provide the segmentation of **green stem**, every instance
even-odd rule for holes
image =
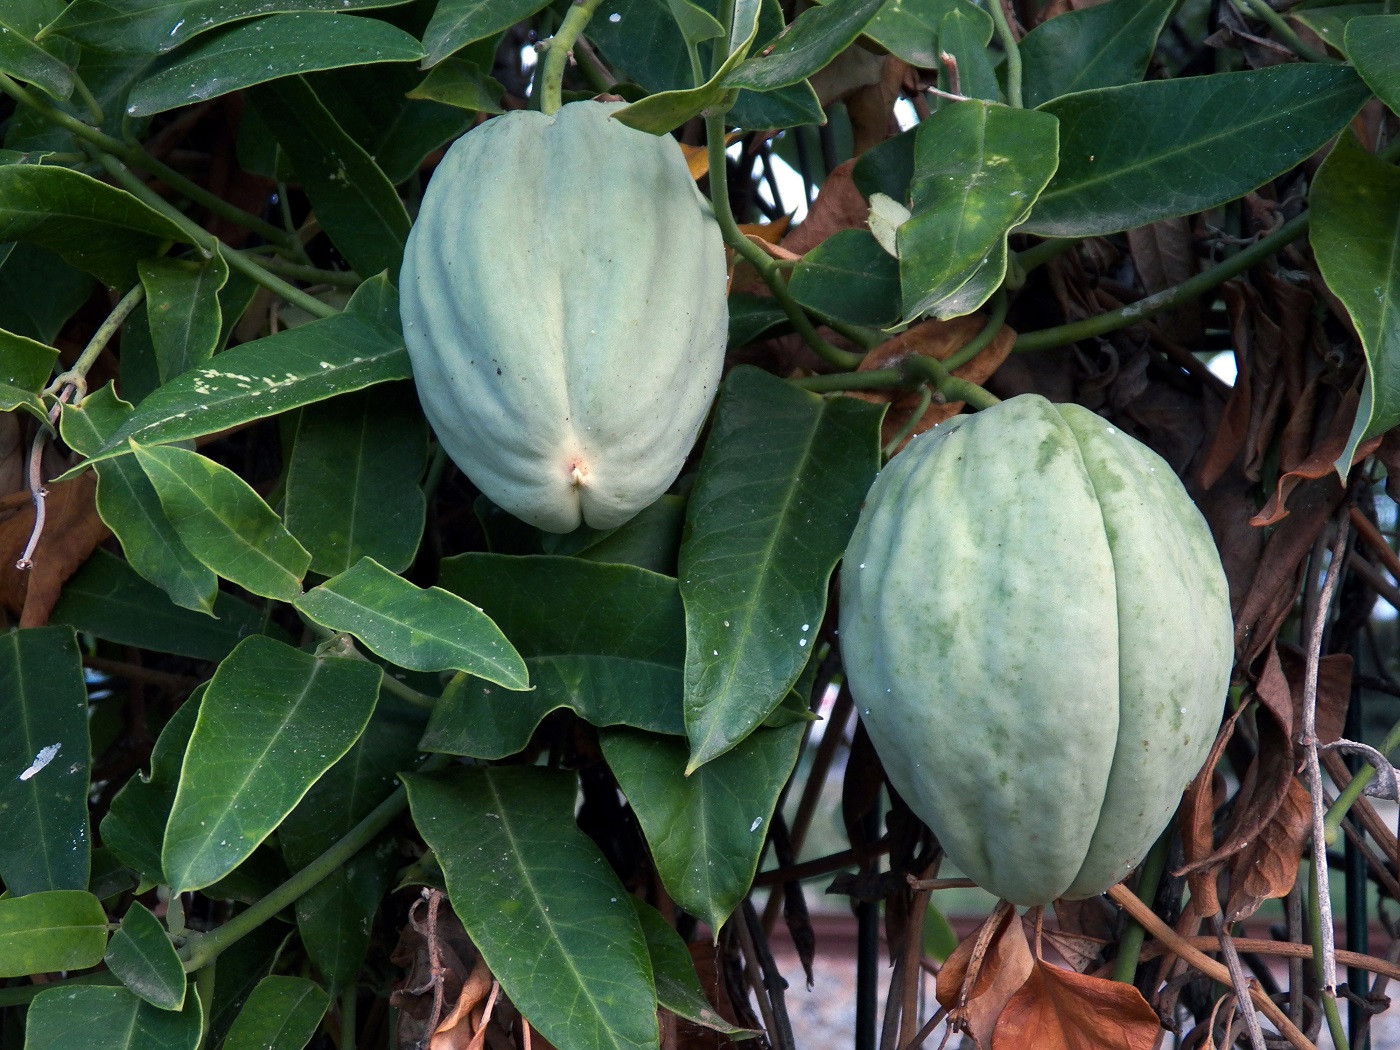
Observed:
[[[1266,23],[1277,38],[1307,62],[1335,64],[1337,60],[1326,54],[1319,52],[1305,43],[1288,24],[1285,19],[1264,0],[1242,0],[1243,5],[1256,18]]]
[[[1016,260],[1023,272],[1027,273],[1070,249],[1080,242],[1078,238],[1048,238],[1021,252],[1015,253]]]
[[[951,373],[974,358],[994,340],[1003,326],[1009,308],[1009,298],[1004,289],[996,292],[991,302],[992,311],[985,325],[975,337],[943,362],[944,367]]]
[[[333,271],[287,261],[279,257],[271,257],[246,250],[239,253],[251,259],[263,268],[280,276],[312,283],[326,284],[341,287],[356,288],[362,283],[362,279],[352,271]]]
[[[82,395],[86,392],[86,375],[117,331],[144,299],[145,293],[144,285],[138,281],[121,299],[98,328],[72,367],[55,378],[46,390],[46,394],[56,394],[66,385],[72,385],[78,394],[73,404],[81,403]]]
[[[199,971],[213,963],[221,953],[299,899],[352,858],[373,840],[403,812],[408,802],[406,789],[400,786],[347,834],[308,865],[272,891],[213,931],[191,938],[182,951],[186,973]],[[444,768],[451,762],[452,755],[431,755],[419,766],[419,772],[429,772]]]
[[[323,643],[334,643],[333,655],[342,658],[353,659],[378,666],[359,649],[352,635],[332,630],[312,620],[304,614],[300,614],[304,625]],[[382,688],[418,708],[431,710],[437,702],[436,698],[420,692],[393,677],[387,668],[381,668],[383,672],[381,682]]]
[[[193,222],[175,207],[153,192],[115,157],[100,153],[97,158],[106,170],[131,193],[154,210],[158,211],[183,231],[187,239],[208,255],[221,254],[228,266],[318,318],[334,317],[340,311],[281,279],[248,257],[231,248]]]
[[[1159,837],[1142,864],[1135,894],[1150,907],[1155,896],[1168,858],[1173,828],[1170,824]],[[1130,918],[1121,938],[1112,979],[1121,983],[1133,984],[1146,932],[1142,926]]]
[[[39,113],[50,123],[64,129],[104,153],[120,159],[128,165],[148,171],[193,202],[289,251],[296,251],[296,241],[278,228],[240,209],[200,186],[153,157],[138,145],[126,143],[110,136],[48,103],[4,74],[0,72],[0,90]]]
[[[1335,1047],[1347,1047],[1348,1043],[1332,988],[1334,976],[1324,974],[1324,954],[1322,944],[1319,886],[1319,873],[1315,863],[1309,863],[1310,885],[1308,914],[1314,965],[1320,990],[1320,998]]]
[[[1002,0],[991,0],[989,5],[999,39],[1001,43],[1006,57],[1007,93],[1009,104],[1015,108],[1023,108],[1022,87],[1022,65],[1019,46],[1006,15]]]
[[[1303,235],[1308,230],[1309,214],[1304,212],[1261,239],[1222,262],[1177,285],[1146,297],[1120,309],[1056,327],[1020,334],[1014,346],[1014,352],[1029,352],[1047,349],[1121,329],[1196,298],[1231,279]]]
[[[723,111],[709,113],[706,118],[711,194],[714,213],[725,241],[758,272],[804,341],[825,360],[839,368],[853,370],[860,364],[863,355],[839,349],[821,337],[801,307],[791,296],[779,270],[765,252],[740,231],[733,215],[727,191]]]
[[[835,392],[849,390],[889,389],[911,387],[926,384],[937,390],[945,402],[961,400],[979,411],[997,404],[1000,400],[978,385],[951,375],[943,362],[923,355],[912,354],[899,362],[898,367],[806,377],[790,381],[797,387],[816,392]]]
[[[122,983],[112,972],[104,970],[99,972],[84,974],[43,984],[29,984],[16,987],[0,989],[0,1008],[25,1005],[40,993],[51,989],[87,985],[118,986]]]
[[[1362,795],[1365,788],[1375,776],[1375,768],[1368,763],[1358,770],[1338,796],[1327,812],[1324,822],[1324,841],[1330,844],[1336,840],[1341,824],[1349,810]],[[1384,755],[1388,756],[1396,747],[1400,747],[1400,722],[1392,727],[1378,749]]]
[[[197,972],[195,978],[195,989],[198,995],[201,1007],[201,1029],[198,1050],[205,1050],[209,1045],[209,1039],[216,987],[216,973],[211,965]]]
[[[101,107],[82,78],[75,74],[73,78],[75,91],[79,98],[87,108],[93,119],[93,123],[99,125],[103,122],[104,116]]]
[[[582,32],[601,0],[574,0],[556,33],[549,39],[541,71],[542,112],[549,116],[557,111],[562,103],[562,82],[569,52],[575,41]]]
[[[788,380],[793,385],[806,390],[822,393],[856,390],[870,390],[902,388],[912,384],[909,378],[900,368],[885,368],[865,371],[836,373],[811,376]]]
[[[891,438],[882,448],[882,459],[886,461],[898,451],[905,440],[909,437],[928,409],[932,399],[932,389],[926,385],[921,390],[920,398],[905,424]]]

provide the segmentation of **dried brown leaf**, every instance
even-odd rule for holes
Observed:
[[[995,1027],[990,1046],[994,1050],[1024,1050],[1033,1046],[1037,1050],[1152,1050],[1161,1027],[1156,1014],[1133,985],[1088,976],[1036,962],[1022,987],[1010,998]]]
[[[1185,865],[1175,873],[1190,875],[1192,899],[1200,901],[1202,908],[1213,914],[1220,908],[1212,855],[1214,851],[1214,815],[1221,801],[1216,768],[1244,710],[1243,705],[1220,728],[1206,762],[1186,790],[1179,811],[1179,825],[1181,829]]]
[[[1334,474],[1334,463],[1345,450],[1359,402],[1359,392],[1354,389],[1346,394],[1309,455],[1279,476],[1275,492],[1262,510],[1250,521],[1257,526],[1274,525],[1290,513],[1285,504],[1292,492],[1305,480],[1325,478]],[[1351,463],[1360,462],[1379,447],[1380,437],[1374,437],[1358,446]]]
[[[985,317],[974,314],[947,320],[929,320],[913,326],[905,332],[870,351],[861,361],[857,371],[868,371],[893,367],[906,358],[916,354],[944,361],[973,340],[988,323]],[[848,392],[850,396],[873,403],[890,405],[882,425],[882,442],[887,443],[907,427],[922,398],[916,390],[868,390]],[[953,375],[981,385],[993,374],[1010,353],[1017,333],[1004,324],[991,342],[969,361],[953,370]],[[955,401],[941,404],[930,403],[899,447],[903,448],[909,439],[958,414],[963,409],[964,402]]]
[[[1152,294],[1177,285],[1194,276],[1200,268],[1189,217],[1180,217],[1161,221],[1129,230],[1127,236],[1130,251],[1145,293]],[[1155,322],[1167,338],[1183,346],[1191,347],[1199,345],[1204,335],[1204,307],[1199,299],[1192,299],[1187,303],[1157,315]]]
[[[1042,939],[1076,972],[1084,972],[1098,960],[1108,940],[1104,938],[1091,937],[1045,927],[1041,932]]]
[[[899,126],[894,114],[894,105],[903,92],[905,83],[913,79],[913,68],[893,55],[884,57],[880,78],[877,82],[857,88],[845,99],[846,109],[852,126],[853,156],[858,158],[867,150],[899,132]]]
[[[1225,914],[1228,921],[1233,922],[1248,918],[1267,900],[1284,897],[1293,888],[1305,843],[1311,831],[1311,798],[1306,790],[1295,778],[1289,784],[1273,816],[1250,842],[1249,847],[1235,856],[1229,866],[1231,891]]]
[[[1011,907],[990,917],[998,925],[965,998],[963,994],[978,937],[966,937],[948,958],[938,975],[936,988],[938,1001],[950,1011],[950,1023],[963,1023],[982,1047],[989,1047],[992,1032],[1004,1007],[1022,985],[1035,966],[1022,923]]]
[[[95,506],[96,478],[92,471],[70,481],[48,487],[45,528],[33,556],[33,568],[27,571],[14,567],[29,540],[35,516],[32,504],[0,522],[0,605],[13,614],[18,614],[20,627],[36,627],[45,625],[66,581],[111,533],[98,515]]]
[[[782,246],[800,257],[839,230],[865,227],[869,209],[868,204],[855,186],[852,176],[855,160],[848,160],[832,170],[824,181],[817,197],[803,222],[784,238]]]
[[[1321,744],[1330,744],[1342,738],[1351,695],[1353,662],[1351,654],[1339,653],[1321,657],[1318,669],[1318,681],[1315,714],[1315,730]],[[1292,645],[1282,645],[1277,648],[1280,665],[1289,685],[1292,702],[1292,725],[1295,729],[1295,738],[1302,724],[1303,714],[1304,679],[1306,672],[1306,657],[1302,650]]]

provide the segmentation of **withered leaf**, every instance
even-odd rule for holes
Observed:
[[[1251,524],[1258,526],[1272,525],[1281,520],[1291,512],[1284,506],[1291,494],[1304,480],[1324,478],[1334,474],[1334,463],[1345,450],[1359,402],[1359,391],[1353,389],[1346,394],[1308,456],[1279,476],[1275,492],[1260,512],[1251,519]],[[1353,464],[1366,458],[1379,447],[1381,438],[1375,436],[1358,446],[1352,460]]]
[[[994,914],[988,921],[998,923],[958,1019],[950,1016],[950,1024],[956,1019],[966,1023],[968,1029],[983,1047],[990,1046],[989,1040],[1005,1005],[1022,985],[1035,964],[1022,924],[1014,909],[1008,908]],[[977,940],[975,935],[964,939],[949,957],[937,975],[936,995],[941,1005],[956,1013]]]
[[[1342,737],[1351,695],[1351,682],[1353,663],[1351,654],[1340,653],[1323,656],[1319,662],[1315,722],[1316,733],[1320,742],[1326,744],[1334,742]],[[1300,733],[1302,724],[1303,683],[1306,670],[1306,657],[1302,650],[1290,645],[1280,645],[1277,650],[1280,664],[1289,685],[1292,699],[1294,737]]]
[[[33,566],[30,570],[17,569],[15,564],[28,542],[35,518],[32,504],[0,522],[0,604],[9,612],[19,614],[21,627],[45,626],[66,581],[110,534],[95,508],[96,478],[90,471],[70,481],[48,487],[44,530],[32,558]]]
[[[1049,928],[1041,930],[1042,940],[1050,946],[1077,972],[1083,972],[1097,960],[1108,941],[1104,938],[1091,937]]]
[[[1250,842],[1248,847],[1233,858],[1230,865],[1230,895],[1225,914],[1229,922],[1239,921],[1253,915],[1264,901],[1284,897],[1293,887],[1304,847],[1311,830],[1311,796],[1295,778],[1289,784],[1275,813]]]
[[[1200,901],[1203,908],[1213,915],[1220,907],[1211,857],[1214,845],[1214,814],[1218,806],[1216,768],[1242,714],[1246,708],[1242,706],[1221,726],[1206,762],[1186,790],[1180,809],[1180,824],[1186,864],[1177,874],[1189,873],[1192,899]]]
[[[864,198],[854,184],[852,176],[855,160],[848,160],[832,170],[824,181],[821,190],[803,222],[783,240],[783,247],[799,255],[805,254],[839,230],[865,227],[869,208]]]
[[[1030,1046],[1040,1050],[1152,1050],[1160,1027],[1156,1014],[1133,985],[1092,977],[1036,962],[1022,987],[1010,998],[995,1027],[990,1045],[993,1050],[1021,1050]]]

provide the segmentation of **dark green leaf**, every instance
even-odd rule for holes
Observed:
[[[1200,211],[1237,198],[1306,159],[1349,120],[1370,94],[1365,84],[1349,67],[1298,63],[1240,72],[1158,81],[1083,92],[1055,99],[1040,108],[1060,120],[1060,165],[1053,180],[1040,197],[1023,230],[1045,236],[1082,237],[1112,233],[1166,218]]]
[[[8,896],[0,902],[0,977],[15,977],[94,966],[101,961],[106,942],[107,922],[100,900],[84,890],[51,890]]]
[[[725,36],[725,28],[713,14],[698,5],[687,0],[668,0],[668,5],[677,25],[687,42],[696,44],[703,41]]]
[[[311,558],[257,493],[233,471],[197,453],[174,446],[141,447],[132,441],[137,460],[156,491],[165,512],[185,546],[212,571],[258,595],[290,601],[301,593],[301,583]]]
[[[253,104],[288,156],[320,222],[346,260],[360,275],[372,275],[383,271],[398,272],[411,221],[392,183],[362,146],[343,130],[303,78],[286,78],[251,92]]]
[[[88,298],[94,283],[87,274],[63,261],[57,254],[33,244],[20,243],[0,247],[0,328],[50,345],[64,324]]]
[[[883,327],[897,322],[901,312],[899,263],[879,245],[868,230],[848,229],[838,231],[803,256],[792,271],[789,290],[797,301],[820,316],[853,324]]]
[[[822,69],[853,42],[881,7],[886,0],[829,0],[824,4],[808,8],[759,54],[745,62],[726,77],[727,86],[770,90],[798,83]]]
[[[1056,170],[1057,123],[1043,112],[1017,109],[978,101],[965,101],[948,105],[919,125],[912,185],[913,215],[898,229],[897,237],[905,319],[912,319],[929,312],[940,319],[965,315],[980,307],[1000,284],[1006,271],[1006,235],[1023,219]]]
[[[308,406],[300,417],[288,471],[285,512],[288,529],[312,552],[311,569],[328,577],[344,571],[367,555],[394,571],[405,571],[412,563],[425,525],[426,501],[420,483],[427,466],[427,424],[411,387],[405,383],[360,391]]]
[[[987,50],[992,27],[989,18],[980,10],[973,12],[963,5],[949,11],[940,24],[938,38],[939,49],[953,56],[959,74],[958,93],[970,98],[996,102],[1002,99],[1000,85]],[[940,63],[939,85],[946,90],[952,90],[948,69]]]
[[[0,19],[0,71],[41,88],[55,99],[66,99],[71,96],[74,85],[72,70],[60,60],[31,41],[25,32]]]
[[[459,670],[516,691],[529,687],[525,663],[496,625],[479,609],[455,595],[436,587],[423,590],[366,557],[352,568],[302,595],[293,603],[305,616],[334,630],[352,633],[377,655],[401,667],[422,671]]]
[[[502,85],[476,64],[457,58],[448,58],[436,65],[422,82],[409,93],[409,97],[433,100],[469,111],[496,114],[504,112],[500,102],[505,91]]]
[[[747,129],[757,130],[780,129],[806,124],[822,124],[826,122],[826,114],[814,89],[809,82],[803,81],[783,88],[761,92],[741,90],[735,104],[726,117],[727,121]]]
[[[209,1012],[210,1017],[207,1044],[218,1047],[256,986],[269,972],[292,935],[280,924],[269,922],[237,942],[219,956],[215,965],[214,996]]]
[[[686,944],[655,908],[634,896],[631,901],[643,931],[651,961],[659,1005],[687,1020],[719,1032],[735,1035],[749,1031],[730,1024],[713,1009],[700,985],[693,961]]]
[[[1384,2],[1338,2],[1334,0],[1314,0],[1299,4],[1288,11],[1289,19],[1298,23],[1315,33],[1323,42],[1342,54],[1347,54],[1344,41],[1346,28],[1357,17],[1380,15],[1386,13],[1388,0]]]
[[[158,254],[167,242],[184,239],[179,227],[128,193],[68,168],[44,165],[4,165],[0,167],[0,242],[20,240],[49,248],[66,261],[113,287],[124,290],[135,282],[135,263],[141,258]]]
[[[147,581],[164,591],[175,605],[203,613],[212,613],[217,591],[217,576],[190,552],[167,517],[155,490],[133,456],[100,462],[95,468],[98,480],[96,504],[99,515],[118,538],[132,568]],[[82,455],[94,455],[123,425],[133,412],[132,406],[120,400],[111,384],[84,398],[79,406],[65,405],[60,428],[65,441]]]
[[[734,291],[729,298],[729,320],[728,343],[731,348],[741,347],[754,341],[765,332],[776,326],[788,323],[787,312],[769,296],[760,296]]]
[[[526,660],[533,691],[508,695],[496,687],[469,678],[456,680],[433,710],[423,746],[429,750],[499,759],[522,749],[545,714],[566,706],[594,725],[624,724],[663,733],[681,733],[681,673],[685,643],[683,613],[674,580],[629,566],[597,564],[575,558],[468,554],[443,560],[439,585],[482,607]]]
[[[906,62],[924,69],[940,69],[938,31],[944,17],[955,8],[982,26],[985,32],[984,41],[990,38],[993,28],[991,17],[969,0],[898,0],[884,5],[865,29],[865,35]]]
[[[1097,6],[1065,12],[1037,26],[1020,43],[1023,65],[1024,105],[1033,108],[1051,99],[1073,92],[1139,82],[1145,74],[1165,22],[1177,5],[1176,0],[1111,0]]]
[[[16,896],[47,890],[85,890],[89,880],[91,846],[88,827],[87,798],[91,762],[86,691],[77,645],[71,629],[57,626],[14,630],[0,636],[0,723],[6,727],[0,738],[0,875],[9,893]]]
[[[577,783],[572,773],[544,769],[475,767],[441,775],[405,775],[414,822],[443,867],[452,906],[508,998],[548,1041],[580,1050],[620,1050],[658,1045],[655,992],[647,947],[628,894],[596,846],[573,822]]]
[[[795,724],[778,729],[759,729],[722,756],[687,775],[687,749],[682,741],[616,729],[601,734],[604,755],[645,832],[663,885],[681,907],[705,920],[712,930],[718,930],[747,893],[756,872],[779,793],[795,765],[803,734],[803,725]]]
[[[95,49],[144,55],[156,55],[172,50],[199,34],[229,23],[262,15],[303,11],[332,11],[339,12],[395,6],[407,0],[239,0],[238,4],[223,0],[165,0],[157,3],[104,0],[74,0],[40,36],[61,35]]]
[[[149,327],[161,380],[166,381],[209,360],[217,347],[221,330],[219,292],[228,279],[228,268],[221,255],[202,260],[164,258],[144,260],[138,265],[138,273],[145,288]]]
[[[1347,25],[1345,32],[1346,51],[1354,67],[1374,93],[1395,113],[1400,114],[1400,13],[1352,19]]]
[[[131,777],[114,798],[101,824],[102,841],[149,883],[168,885],[161,860],[162,839],[176,791],[184,756],[205,688],[202,684],[175,712],[161,732],[151,753],[149,777]]]
[[[71,625],[77,631],[123,645],[216,662],[226,656],[243,637],[261,631],[263,611],[224,591],[216,594],[211,616],[175,606],[164,592],[142,579],[129,563],[99,548],[67,583],[50,617],[51,623]]]
[[[108,967],[130,991],[152,1005],[164,1010],[181,1010],[186,997],[186,977],[179,955],[159,920],[139,902],[133,902],[107,946],[105,960]]]
[[[610,530],[596,530],[584,526],[568,534],[541,533],[544,553],[570,556],[596,562],[632,565],[674,578],[684,515],[685,499],[667,494],[645,508],[621,527]]]
[[[305,978],[286,976],[268,976],[261,980],[248,998],[221,1045],[226,1050],[302,1050],[315,1034],[329,1004],[329,998],[324,990]]]
[[[1310,236],[1319,268],[1329,288],[1346,307],[1366,354],[1369,373],[1349,443],[1336,465],[1344,477],[1349,470],[1356,445],[1400,423],[1400,170],[1366,153],[1351,134],[1343,134],[1317,174],[1310,195],[1312,218]]]
[[[177,52],[156,65],[129,96],[126,112],[130,117],[148,116],[277,79],[311,71],[391,61],[418,61],[422,56],[421,44],[405,32],[377,19],[335,14],[308,13],[271,15],[223,29]]]
[[[699,114],[725,97],[729,89],[724,80],[742,61],[757,34],[758,25],[756,19],[748,36],[738,41],[735,48],[722,65],[705,84],[691,88],[680,88],[656,93],[613,113],[612,117],[624,124],[655,135],[665,134]]]
[[[28,1010],[25,1050],[72,1050],[75,1046],[88,1050],[194,1050],[199,1045],[201,1032],[201,1008],[197,994],[189,994],[185,1008],[178,1012],[162,1010],[144,1001],[123,987],[78,986],[53,988],[39,993]]]
[[[37,341],[0,329],[0,411],[6,412],[23,407],[41,419],[46,418],[46,411],[38,396],[47,385],[58,351]]]
[[[469,44],[491,36],[533,15],[546,6],[549,0],[440,0],[423,35],[424,47],[427,53],[423,65],[432,66]]]
[[[680,587],[686,614],[685,719],[693,771],[738,744],[778,706],[807,662],[825,611],[828,579],[853,529],[859,507],[878,469],[880,409],[847,397],[825,400],[749,366],[731,370],[721,390],[714,422],[688,508],[686,536],[680,556]]]
[[[381,673],[379,667],[355,660],[310,655],[257,635],[242,642],[222,664],[209,685],[188,747],[163,846],[163,864],[171,886],[179,891],[206,887],[234,869],[271,833],[321,775],[346,753],[365,727],[376,702]]]
[[[919,129],[915,127],[890,138],[862,154],[857,160],[852,173],[854,184],[868,200],[876,193],[881,193],[902,204],[910,204],[910,185],[914,171],[917,133]]]
[[[189,440],[378,383],[410,378],[411,369],[401,336],[348,313],[315,322],[226,350],[210,363],[174,379],[149,396],[92,458],[101,460],[128,452],[127,441],[130,437],[145,445]]]

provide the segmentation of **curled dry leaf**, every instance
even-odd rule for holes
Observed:
[[[1294,778],[1289,784],[1277,809],[1245,849],[1231,860],[1229,867],[1231,889],[1224,915],[1230,923],[1252,916],[1264,901],[1284,897],[1293,888],[1305,844],[1311,832],[1311,798],[1306,789]]]
[[[428,1050],[477,1050],[484,1041],[484,1030],[499,989],[483,959],[478,955],[475,965],[464,984],[453,1008],[432,1033]]]
[[[1179,825],[1182,835],[1185,866],[1175,874],[1189,874],[1192,899],[1199,902],[1202,909],[1213,915],[1220,907],[1212,855],[1214,851],[1214,814],[1223,801],[1220,780],[1216,775],[1216,768],[1241,716],[1246,709],[1242,706],[1221,726],[1206,762],[1186,790],[1179,811]]]
[[[1005,1006],[1025,981],[1035,965],[1022,924],[1014,909],[1003,905],[986,922],[996,924],[979,965],[974,957],[980,937],[976,935],[965,938],[948,958],[937,977],[936,993],[939,1003],[949,1010],[949,1025],[969,1032],[983,1048],[990,1047],[993,1030]],[[971,979],[971,988],[964,988]]]
[[[26,571],[14,567],[29,539],[35,516],[31,503],[0,522],[0,603],[9,613],[18,615],[20,627],[45,626],[66,581],[111,533],[98,515],[95,504],[96,476],[90,471],[72,480],[47,487],[45,528],[33,556],[33,567]]]
[[[783,247],[799,256],[809,251],[839,230],[865,227],[868,213],[868,204],[855,185],[852,176],[855,160],[849,160],[839,165],[829,173],[803,222],[784,238]]]
[[[1020,989],[1009,999],[992,1032],[991,1050],[1034,1047],[1038,1050],[1152,1050],[1160,1029],[1159,1018],[1135,987],[1128,984],[1087,976],[1036,961]]]
[[[1084,972],[1098,960],[1108,942],[1107,938],[1093,937],[1045,927],[1040,933],[1045,944],[1049,945],[1076,972]]]
[[[947,320],[929,320],[916,325],[866,354],[857,371],[867,371],[892,367],[914,354],[945,360],[972,341],[988,323],[985,317],[975,314]],[[908,390],[866,390],[848,392],[850,396],[873,403],[890,405],[882,425],[882,441],[886,444],[907,427],[921,400],[920,392]],[[955,369],[953,375],[981,385],[993,374],[1010,353],[1017,333],[1004,324],[989,344],[967,363]],[[903,448],[909,439],[956,415],[962,410],[963,402],[956,401],[940,404],[930,403],[899,447]]]

